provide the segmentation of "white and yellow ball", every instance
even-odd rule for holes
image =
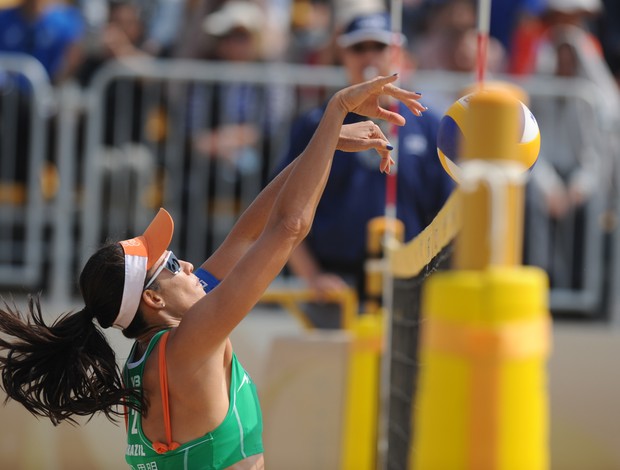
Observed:
[[[462,97],[452,104],[440,122],[437,139],[437,150],[440,161],[444,169],[455,181],[459,181],[460,168],[459,163],[464,140],[468,138],[465,131],[465,123],[468,118],[469,102],[476,92],[472,92]],[[517,158],[527,170],[531,169],[537,160],[540,149],[540,131],[535,117],[525,104],[519,99],[521,107],[519,133],[520,137],[517,148]]]

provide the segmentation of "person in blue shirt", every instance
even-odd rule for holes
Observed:
[[[83,23],[79,12],[76,8],[51,0],[23,0],[19,5],[12,8],[0,9],[0,54],[9,53],[17,53],[32,57],[40,62],[52,84],[57,84],[73,76],[82,59],[80,42],[83,31]],[[31,128],[32,90],[36,83],[32,83],[24,74],[0,71],[0,91],[3,103],[7,103],[0,112],[0,117],[17,123],[15,138],[15,155],[28,155],[31,147]],[[17,158],[14,170],[0,174],[3,179],[20,184],[26,183],[28,172],[28,158]],[[8,147],[2,141],[4,151],[0,157],[7,158],[6,150],[11,148],[10,142]],[[50,134],[49,148],[55,148],[54,135]]]
[[[84,24],[80,13],[76,8],[53,0],[24,0],[16,7],[0,10],[0,52],[11,52],[28,54],[39,60],[49,75],[50,81],[57,84],[67,78],[72,77],[82,59],[81,44],[81,39],[84,33]]]
[[[372,218],[385,215],[386,175],[382,174],[372,150],[352,154],[336,151],[326,188],[318,207],[310,234],[291,256],[288,267],[292,274],[302,279],[321,299],[329,291],[342,289],[350,285],[357,289],[360,300],[364,300],[364,266],[366,255],[367,224]],[[436,139],[439,118],[428,111],[421,115],[415,115],[408,110],[400,109],[407,122],[398,132],[397,216],[404,224],[404,239],[409,241],[429,224],[441,208],[453,189],[453,181],[442,168],[437,156]],[[391,72],[392,47],[398,46],[391,31],[389,14],[382,12],[355,17],[337,38],[343,64],[351,84],[363,82],[365,73],[387,74]],[[275,170],[285,167],[307,145],[325,110],[324,105],[299,116],[291,128],[289,149]],[[305,306],[305,311],[315,326],[327,328],[337,327],[340,322],[334,305],[318,303]],[[345,119],[345,123],[361,122],[364,118],[350,112]]]

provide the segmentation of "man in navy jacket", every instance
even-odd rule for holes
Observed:
[[[373,151],[349,153],[337,151],[327,185],[317,211],[310,234],[292,256],[288,266],[293,274],[301,278],[320,296],[329,290],[340,289],[347,285],[355,286],[362,301],[364,297],[364,264],[366,256],[367,225],[370,219],[385,215],[386,175],[380,171],[378,155]],[[405,225],[405,241],[411,240],[431,222],[452,191],[454,183],[442,168],[437,156],[436,145],[438,118],[429,111],[418,117],[405,109],[399,109],[408,122],[398,130],[397,216]],[[393,73],[391,69],[392,47],[398,46],[390,29],[389,14],[375,13],[354,18],[338,39],[342,61],[351,84],[365,80],[365,74],[386,75]],[[301,115],[292,126],[288,152],[275,171],[285,166],[304,149],[314,132],[324,111],[324,106]],[[312,311],[307,313],[317,326],[332,327],[339,325],[339,320],[326,306],[314,305]],[[355,114],[348,114],[344,123],[353,123],[365,119]],[[316,312],[319,306],[322,313]]]

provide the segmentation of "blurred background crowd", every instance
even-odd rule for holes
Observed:
[[[0,231],[0,264],[14,267],[27,258],[32,266],[56,255],[27,255],[35,239],[47,244],[45,222],[37,225],[35,214],[46,215],[45,204],[55,203],[70,213],[64,225],[55,218],[49,225],[72,226],[77,240],[103,222],[85,218],[76,223],[78,212],[90,209],[110,226],[81,244],[80,253],[108,237],[121,237],[133,215],[126,213],[130,194],[139,194],[141,207],[171,206],[180,214],[179,251],[192,259],[204,258],[221,242],[237,214],[270,179],[296,141],[289,128],[301,114],[323,102],[331,91],[347,82],[331,80],[328,70],[343,68],[351,84],[368,74],[401,72],[409,87],[424,83],[423,102],[438,119],[459,96],[459,87],[436,86],[450,74],[465,75],[473,82],[477,64],[477,2],[473,0],[403,0],[401,55],[392,60],[386,51],[391,44],[373,38],[343,47],[336,39],[351,28],[360,28],[359,17],[389,12],[389,2],[377,0],[0,0],[0,62],[15,53],[38,60],[52,91],[71,85],[83,93],[74,105],[60,97],[38,123],[35,118],[41,104],[38,83],[25,84],[0,67],[0,217],[8,217],[4,232]],[[618,146],[620,119],[620,3],[614,0],[492,0],[486,78],[534,79],[529,106],[539,121],[543,146],[528,185],[525,261],[546,268],[556,289],[578,290],[590,284],[599,297],[582,310],[601,310],[601,290],[610,277],[596,265],[602,258],[612,264],[617,205]],[[435,124],[408,140],[415,156],[432,146]],[[63,170],[77,182],[74,195],[64,195],[76,212],[59,203]],[[209,213],[200,232],[188,231],[185,222],[196,209]],[[35,207],[28,183],[40,179],[44,203]],[[561,88],[562,79],[580,79],[591,88]],[[25,284],[11,273],[0,277],[1,285]],[[89,206],[82,206],[82,195],[102,194]],[[136,174],[128,178],[126,194],[117,181],[129,171]],[[63,107],[79,109],[71,118],[63,117]],[[311,69],[321,70],[317,83],[311,84]],[[569,309],[576,305],[570,295],[563,304]],[[30,203],[21,221],[14,215]],[[151,69],[135,66],[143,63],[159,64]],[[116,202],[100,202],[116,196]]]
[[[23,52],[32,55],[42,62],[54,83],[72,79],[86,85],[94,70],[106,60],[137,56],[235,61],[282,61],[293,63],[333,65],[338,62],[332,46],[335,37],[357,14],[389,8],[383,0],[161,0],[91,0],[85,1],[33,0],[3,0],[0,4],[0,51]],[[493,0],[490,26],[491,42],[488,59],[488,70],[519,75],[548,71],[550,62],[544,58],[546,44],[557,25],[573,25],[587,33],[591,52],[602,56],[615,79],[620,81],[620,6],[612,0]],[[407,49],[416,68],[426,70],[471,71],[475,64],[476,4],[475,0],[404,0],[402,31],[407,38]],[[43,30],[47,36],[38,35]]]
[[[72,78],[86,84],[95,66],[108,59],[140,55],[156,57],[184,57],[226,60],[269,60],[316,64],[332,64],[337,60],[330,45],[335,33],[359,13],[390,7],[380,0],[349,1],[345,0],[157,0],[151,1],[109,0],[70,1],[48,0],[2,0],[0,21],[3,27],[0,37],[0,50],[27,52],[41,61],[55,83]],[[493,39],[489,56],[489,68],[494,71],[521,74],[535,73],[542,66],[539,62],[542,44],[551,29],[558,24],[573,24],[588,33],[595,48],[605,59],[613,75],[617,78],[620,70],[620,16],[617,3],[611,0],[492,0],[490,33]],[[472,0],[404,0],[402,32],[408,37],[408,48],[417,67],[424,69],[470,70],[475,60],[476,3]],[[32,43],[38,29],[45,29],[50,36],[44,41]]]

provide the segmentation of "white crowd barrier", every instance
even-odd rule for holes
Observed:
[[[347,84],[341,67],[320,67],[286,64],[251,64],[241,65],[182,60],[137,60],[108,63],[96,72],[86,89],[73,84],[52,88],[38,62],[25,56],[1,54],[0,63],[0,291],[42,289],[51,300],[66,305],[77,299],[76,278],[85,260],[101,243],[126,237],[142,229],[160,205],[172,211],[177,227],[172,250],[197,264],[219,245],[238,216],[262,187],[285,150],[291,122],[297,114],[324,101],[335,90]],[[593,317],[612,316],[617,304],[615,293],[620,269],[617,191],[618,121],[599,117],[598,108],[605,98],[592,82],[535,77],[517,82],[530,96],[530,108],[534,110],[557,100],[576,101],[593,116],[588,128],[595,145],[590,151],[596,153],[598,186],[579,211],[572,212],[558,224],[528,210],[525,263],[543,264],[536,251],[540,247],[535,228],[552,223],[551,244],[561,246],[560,262],[545,264],[552,280],[551,309],[557,312]],[[403,86],[423,92],[423,102],[441,114],[473,80],[472,75],[419,71],[412,77],[403,77]],[[527,205],[534,207],[540,196],[533,192]],[[545,139],[546,122],[539,122]],[[513,77],[495,77],[513,82]],[[25,144],[17,138],[26,134]]]

